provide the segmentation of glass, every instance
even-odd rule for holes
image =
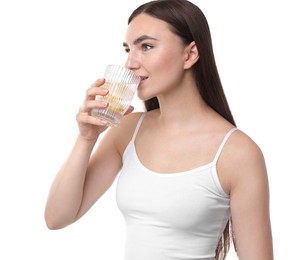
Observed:
[[[107,89],[110,92],[105,96],[96,96],[96,99],[107,102],[108,104],[107,108],[96,108],[91,111],[91,115],[102,119],[106,121],[108,126],[113,127],[117,126],[120,122],[124,114],[128,109],[132,101],[140,81],[140,77],[136,75],[133,71],[119,65],[108,65],[104,75],[105,83],[102,87]]]

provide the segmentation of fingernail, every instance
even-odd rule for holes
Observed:
[[[102,119],[101,123],[102,125],[107,126],[108,122],[107,121],[103,121]]]
[[[101,87],[101,91],[103,94],[107,94],[108,93],[108,89]]]
[[[103,101],[102,100],[100,104],[105,107],[109,104],[107,103],[109,102]]]

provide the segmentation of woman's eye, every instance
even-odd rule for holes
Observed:
[[[147,51],[153,48],[153,46],[149,44],[145,44],[147,43],[141,45],[142,52],[143,51]],[[125,53],[130,53],[130,48],[126,47],[127,48],[124,48]]]
[[[142,44],[142,47],[143,51],[147,51],[153,48],[153,46],[149,44]]]

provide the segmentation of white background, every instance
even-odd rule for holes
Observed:
[[[112,63],[123,64],[126,58],[122,46],[127,25],[127,19],[133,9],[145,1],[138,0],[121,1],[117,0],[101,1],[79,0],[45,0],[0,0],[0,111],[1,115],[0,140],[0,208],[0,259],[12,260],[19,259],[88,259],[122,259],[124,244],[124,224],[123,219],[115,204],[115,184],[82,220],[60,231],[51,231],[46,228],[43,215],[46,198],[52,180],[73,145],[77,132],[75,115],[83,100],[85,91],[92,82],[103,75],[105,65]],[[212,33],[214,48],[218,67],[228,100],[239,128],[252,137],[262,149],[265,156],[269,174],[271,197],[271,216],[274,240],[275,259],[287,259],[291,254],[291,194],[291,110],[291,45],[291,9],[288,5],[289,0],[250,0],[238,1],[194,0],[207,16]],[[136,98],[134,105],[138,111],[142,109],[141,103]],[[229,259],[237,259],[231,254]]]

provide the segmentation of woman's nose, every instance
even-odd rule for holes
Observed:
[[[134,70],[139,68],[140,67],[140,63],[138,57],[132,53],[129,53],[128,56],[125,66],[127,68],[131,70]]]

